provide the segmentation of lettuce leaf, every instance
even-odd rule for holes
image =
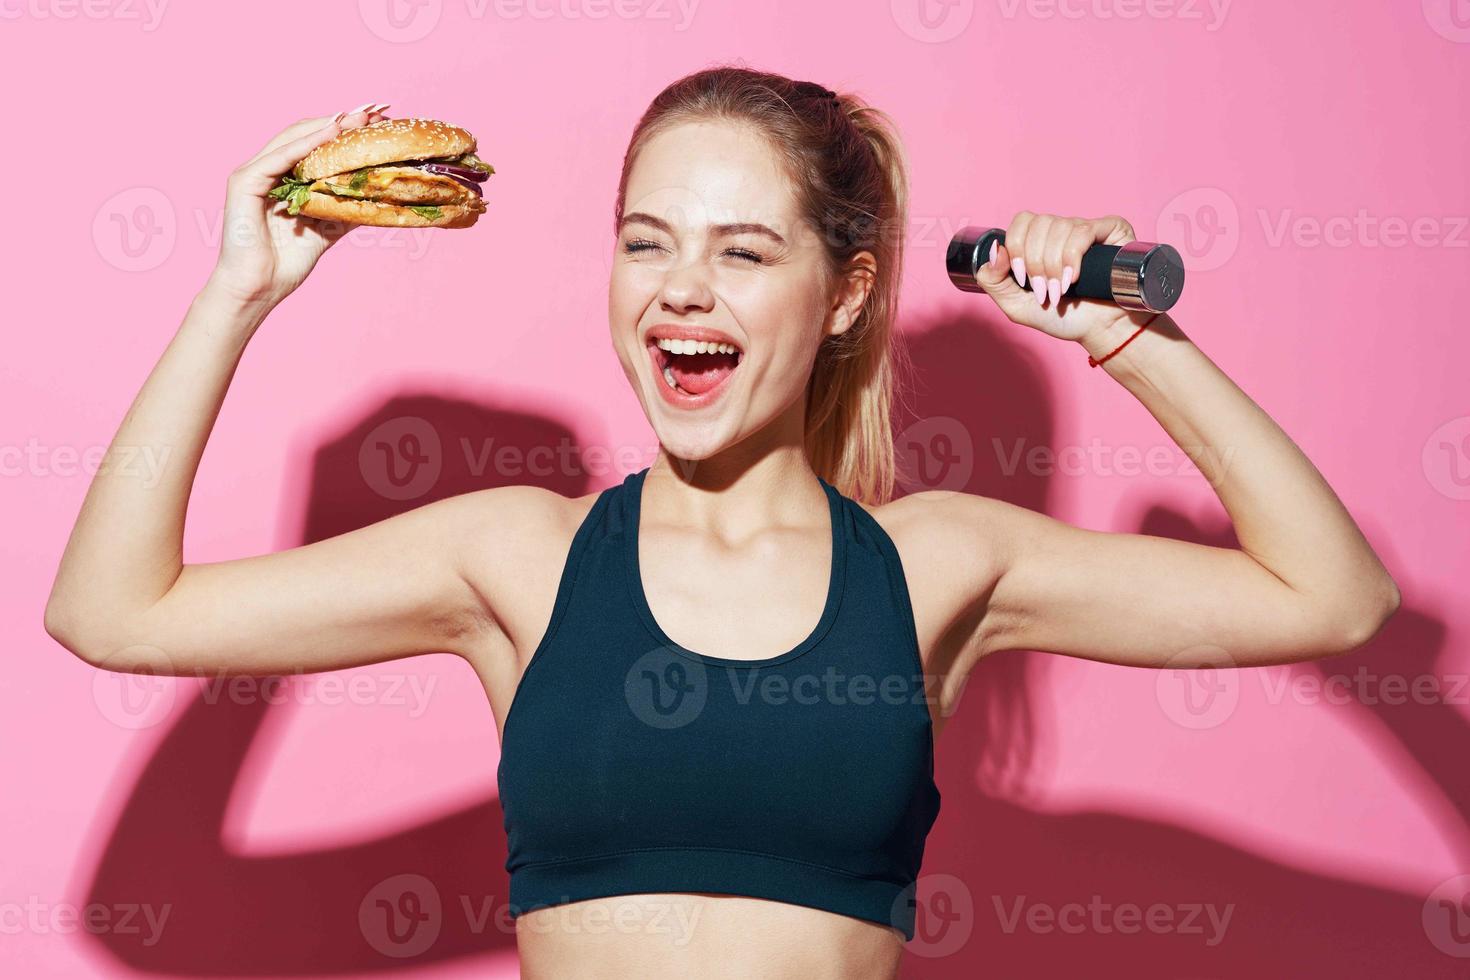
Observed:
[[[442,210],[437,206],[429,205],[431,206],[410,206],[409,209],[423,218],[430,220],[434,220],[442,217]]]
[[[273,198],[287,203],[288,214],[296,216],[309,198],[311,181],[304,181],[288,174],[282,177],[280,184],[268,191],[268,195]]]

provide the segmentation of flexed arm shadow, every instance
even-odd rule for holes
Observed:
[[[516,937],[499,919],[508,888],[502,815],[497,799],[427,816],[411,828],[360,843],[276,856],[231,854],[221,838],[227,806],[250,806],[234,792],[244,763],[272,706],[263,699],[206,698],[202,693],[181,712],[133,784],[85,891],[85,902],[168,906],[168,917],[155,943],[142,933],[112,930],[90,937],[134,969],[170,975],[292,975],[389,970],[500,950],[513,953]],[[488,405],[425,395],[394,398],[319,449],[299,490],[305,501],[304,518],[291,544],[315,542],[447,496],[506,483],[534,483],[574,497],[590,491],[572,432],[561,422]],[[494,452],[505,448],[559,452],[561,463],[497,475]],[[488,754],[475,764],[492,765]]]
[[[1302,976],[1464,978],[1470,968],[1470,919],[1438,922],[1456,914],[1450,904],[1425,903],[1430,895],[1372,884],[1373,873],[1344,863],[1339,877],[1289,867],[1191,829],[1156,806],[1157,819],[1101,810],[1056,814],[1026,807],[1023,787],[1032,779],[1043,785],[1053,761],[1031,699],[1043,696],[1056,657],[1017,651],[990,658],[975,669],[935,751],[944,807],[929,842],[919,894],[919,927],[905,960],[905,975],[932,980],[989,977],[1253,978]],[[943,432],[945,441],[924,458],[961,457],[954,440],[967,440],[973,470],[962,489],[1047,512],[1048,482],[1041,470],[1017,464],[1016,449],[1052,445],[1052,398],[1033,354],[1007,338],[1020,328],[959,307],[905,325],[921,387],[902,433],[923,440]],[[1466,817],[1470,786],[1461,757],[1467,741],[1465,718],[1449,704],[1352,703],[1322,707],[1342,714],[1384,755],[1395,760],[1404,792],[1432,819],[1461,857],[1444,877],[1468,870]],[[1426,672],[1445,655],[1441,617],[1409,602],[1371,644],[1349,656],[1288,668],[1332,676],[1367,664],[1379,674]],[[1207,529],[1164,507],[1154,507],[1139,523],[1139,531],[1230,547],[1235,543],[1227,520]],[[1173,924],[1156,929],[1141,915],[1130,922],[1110,911],[1130,903],[1143,910],[1161,906]],[[1459,942],[1452,956],[1433,945],[1430,929]],[[1344,765],[1352,765],[1357,744],[1343,740]],[[1206,906],[1213,906],[1223,922],[1211,922]]]

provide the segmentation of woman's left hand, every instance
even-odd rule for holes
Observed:
[[[1142,327],[1159,315],[1148,311],[1129,311],[1112,303],[1062,295],[1075,281],[1083,253],[1094,244],[1122,245],[1136,239],[1131,223],[1116,214],[1090,219],[1018,211],[1006,231],[1005,245],[997,245],[978,273],[977,280],[1010,320],[1060,339],[1085,342],[1089,336],[1100,337],[1123,320]]]

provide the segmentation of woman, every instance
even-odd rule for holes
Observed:
[[[176,462],[161,484],[144,488],[123,469],[97,473],[69,541],[46,611],[47,632],[88,662],[109,670],[265,674],[336,669],[440,650],[462,654],[483,681],[501,732],[500,792],[509,845],[510,903],[525,977],[763,976],[892,978],[915,925],[915,880],[939,803],[932,746],[974,666],[995,651],[1031,649],[1142,667],[1279,664],[1348,652],[1371,638],[1400,602],[1395,584],[1325,480],[1279,427],[1196,348],[1167,314],[1139,314],[1065,295],[1088,245],[1133,240],[1127,220],[1018,213],[982,273],[982,285],[1011,321],[1077,344],[1140,400],[1180,445],[1214,447],[1195,460],[1233,519],[1240,550],[1077,528],[1030,510],[969,494],[927,491],[890,501],[895,474],[889,408],[900,351],[894,325],[907,208],[902,148],[882,113],[811,83],[727,66],[674,82],[650,105],[630,141],[617,196],[608,318],[615,352],[661,443],[653,464],[602,491],[571,499],[531,486],[496,487],[441,500],[349,533],[275,554],[187,566],[180,559],[188,489],[242,349],[274,306],[298,287],[342,230],[284,214],[266,192],[301,156],[343,130],[384,118],[379,104],[290,126],[230,176],[220,260],[115,435],[114,446],[168,444]]]

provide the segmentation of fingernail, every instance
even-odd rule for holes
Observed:
[[[1060,284],[1058,279],[1054,278],[1047,279],[1047,290],[1049,299],[1054,309],[1057,305],[1060,293]]]
[[[382,104],[374,103],[369,109],[369,114],[381,112],[390,106],[390,104]]]
[[[1071,282],[1073,271],[1070,266],[1064,267],[1062,278],[1060,284],[1060,293],[1065,294]]]
[[[996,259],[998,248],[998,240],[993,239],[989,250],[988,263],[993,267],[996,263]]]
[[[340,122],[344,118],[347,113],[343,112],[339,112],[327,125],[329,126]]]
[[[1031,282],[1032,289],[1036,300],[1039,306],[1044,306],[1046,294],[1046,281],[1044,277],[1037,276],[1033,276]]]
[[[368,109],[376,103],[366,103],[353,109],[347,111],[344,115],[351,115]]]
[[[1024,289],[1026,285],[1026,278],[1024,262],[1020,257],[1012,258],[1011,269],[1019,285]]]

